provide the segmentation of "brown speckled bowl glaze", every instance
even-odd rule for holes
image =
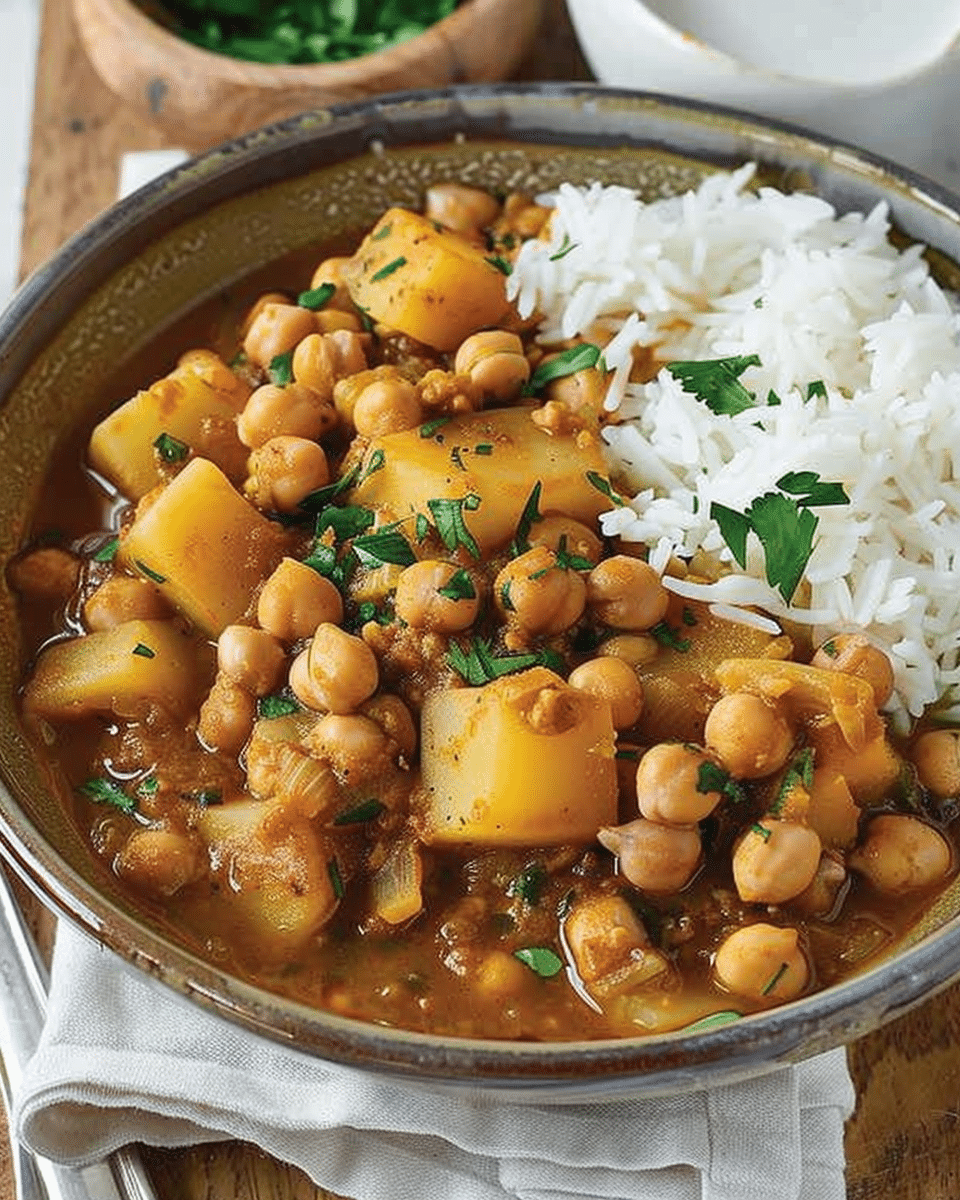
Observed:
[[[566,180],[626,183],[652,199],[695,185],[706,171],[756,158],[774,183],[811,188],[845,211],[887,202],[902,233],[931,246],[939,277],[954,286],[960,253],[960,219],[950,195],[871,156],[731,112],[644,94],[559,84],[479,87],[404,94],[312,112],[223,146],[172,172],[115,206],[71,241],[22,287],[0,322],[0,558],[18,551],[49,455],[64,430],[83,420],[115,366],[195,302],[286,252],[372,221],[388,203],[419,204],[430,181],[455,178],[496,188],[537,190]],[[244,983],[194,956],[136,910],[78,836],[43,781],[20,730],[16,701],[23,665],[12,597],[0,594],[0,846],[51,907],[159,981],[233,1022],[321,1057],[438,1086],[467,1085],[510,1099],[592,1100],[687,1090],[752,1075],[852,1040],[930,996],[960,974],[960,885],[950,888],[915,935],[894,956],[844,984],[710,1032],[595,1042],[542,1044],[455,1040],[387,1029],[307,1009]]]

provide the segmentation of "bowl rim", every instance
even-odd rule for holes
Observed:
[[[215,968],[114,905],[47,843],[3,782],[0,786],[0,850],[44,902],[124,960],[222,1018],[317,1057],[432,1086],[467,1086],[514,1099],[600,1100],[628,1094],[675,1094],[759,1074],[850,1041],[937,993],[960,975],[960,918],[954,918],[913,946],[857,976],[791,1003],[695,1035],[680,1031],[648,1037],[542,1043],[454,1038],[392,1029],[344,1018],[284,999]],[[718,129],[741,160],[781,145],[796,156],[811,155],[859,179],[868,189],[892,188],[898,198],[958,227],[957,202],[946,189],[884,159],[790,124],[767,120],[731,108],[652,93],[578,83],[464,85],[398,93],[334,105],[271,125],[215,147],[166,173],[113,206],[79,232],[23,284],[0,317],[0,406],[37,353],[52,338],[62,318],[160,234],[216,203],[313,169],[306,147],[320,154],[332,146],[335,162],[381,143],[389,147],[435,142],[441,128],[449,138],[466,129],[479,140],[541,144],[551,136],[543,124],[562,104],[588,114],[598,103],[640,115],[634,135],[622,128],[614,139],[619,145],[652,144],[643,121],[686,128],[703,140]],[[510,113],[529,122],[522,132],[507,127]],[[717,154],[703,146],[699,157],[714,162]],[[554,132],[553,144],[570,144],[570,138]],[[673,147],[675,153],[697,158],[695,150]],[[252,171],[257,184],[243,182]]]

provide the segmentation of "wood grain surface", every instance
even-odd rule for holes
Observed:
[[[847,1128],[848,1200],[958,1200],[960,1196],[960,984],[849,1048],[849,1060],[857,1091],[857,1109]],[[27,274],[47,259],[67,237],[108,205],[116,195],[120,156],[125,152],[170,146],[171,138],[120,104],[99,81],[80,49],[67,0],[45,0],[42,27],[28,188],[25,200],[22,273]],[[148,1150],[145,1154],[161,1200],[320,1200],[327,1196],[298,1171],[240,1143],[227,1143],[184,1151]],[[578,50],[562,0],[549,0],[547,17],[535,51],[518,76],[527,79],[590,79],[590,74]],[[0,1196],[12,1196],[8,1154],[0,1150]],[[203,136],[183,134],[175,143],[195,151],[205,147]]]

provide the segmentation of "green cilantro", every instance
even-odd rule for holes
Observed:
[[[474,454],[482,456],[488,456],[492,455],[494,448],[493,444],[489,443],[479,443],[474,448]]]
[[[640,757],[640,753],[638,749],[634,748],[620,748],[615,751],[615,758],[621,760],[637,762]]]
[[[427,503],[434,520],[438,535],[446,548],[452,552],[462,545],[475,558],[479,559],[480,551],[475,539],[466,526],[463,514],[464,510],[473,511],[480,507],[481,499],[474,492],[460,499],[430,499]]]
[[[542,978],[551,978],[558,974],[563,968],[563,961],[552,949],[545,947],[530,947],[518,949],[514,952],[514,956]]]
[[[108,804],[129,815],[135,812],[137,807],[135,800],[131,797],[117,784],[111,780],[100,778],[91,778],[79,786],[77,790],[83,795],[97,804]]]
[[[426,516],[421,513],[417,513],[415,520],[415,536],[418,543],[421,543],[428,535],[432,528],[430,523]]]
[[[771,993],[789,969],[789,964],[786,962],[782,962],[777,970],[762,990],[762,994],[765,996]]]
[[[155,651],[143,643],[138,642],[132,651],[134,655],[150,659],[154,658],[156,656]]]
[[[542,362],[533,373],[523,390],[525,395],[535,395],[549,383],[561,378],[596,367],[601,357],[600,348],[593,343],[586,342],[576,344],[561,353]]]
[[[301,711],[299,703],[294,698],[276,694],[259,697],[257,704],[258,716],[265,719],[277,719]]]
[[[649,631],[650,635],[662,646],[684,653],[689,651],[691,644],[690,640],[680,636],[679,632],[668,624],[664,619],[652,627]]]
[[[385,811],[386,806],[378,799],[374,797],[366,800],[340,813],[333,818],[332,824],[336,826],[367,823],[373,821]]]
[[[327,862],[327,871],[334,897],[338,901],[344,898],[345,892],[345,887],[338,862],[336,857],[331,857]]]
[[[186,443],[165,432],[161,432],[152,444],[163,461],[167,463],[174,463],[181,462],[189,456],[190,448]]]
[[[100,563],[106,563],[114,561],[119,544],[119,536],[114,536],[101,545],[101,547],[93,554],[93,561]]]
[[[507,895],[521,899],[532,907],[538,903],[548,879],[548,874],[543,863],[536,861],[525,866],[518,876],[511,880],[507,888]]]
[[[266,372],[272,384],[282,387],[291,383],[293,379],[292,360],[294,351],[290,350],[271,359]]]
[[[821,650],[830,658],[834,659],[838,657],[839,652],[835,642],[831,639],[821,645]]]
[[[332,483],[307,494],[299,503],[299,508],[307,512],[320,512],[335,498],[354,486],[358,479],[360,471],[359,464],[355,464],[349,471]]]
[[[301,292],[297,298],[297,305],[313,311],[323,308],[336,292],[336,284],[327,281],[316,288]]]
[[[497,656],[493,654],[490,642],[480,638],[473,638],[466,652],[457,642],[451,642],[446,659],[456,672],[471,686],[481,686],[498,678],[538,665],[554,667],[559,657],[545,650],[516,655]]]
[[[419,427],[419,433],[420,437],[425,439],[432,438],[438,430],[452,419],[450,416],[445,415],[433,419],[425,423]]]
[[[310,554],[302,560],[304,565],[309,567],[322,576],[329,579],[339,586],[343,581],[345,565],[340,562],[336,548],[318,541],[314,546]]]
[[[778,394],[771,388],[768,392],[766,403],[768,407],[778,407],[782,405],[782,401]]]
[[[756,402],[755,394],[747,390],[739,380],[739,376],[750,366],[761,366],[761,361],[757,355],[749,355],[710,360],[668,363],[666,368],[681,385],[684,391],[694,395],[710,409],[714,414],[732,416],[755,406]]]
[[[785,492],[798,497],[797,504],[802,507],[815,506],[842,506],[851,503],[841,483],[821,482],[819,474],[810,470],[800,472],[789,472],[776,481],[776,486]]]
[[[613,490],[612,486],[607,478],[595,471],[591,471],[586,472],[586,479],[595,489],[605,496],[615,504],[622,507],[625,506],[625,502],[621,496]]]
[[[533,524],[544,520],[539,510],[539,503],[542,490],[542,483],[539,479],[534,485],[521,513],[510,549],[511,555],[515,557],[526,552],[531,548],[528,540]]]
[[[375,272],[371,277],[371,282],[378,282],[386,278],[407,264],[407,260],[405,256],[398,256]]]
[[[557,251],[549,256],[549,261],[554,262],[562,259],[577,247],[578,243],[573,242],[570,238],[568,233],[565,232],[563,240]]]
[[[501,585],[499,594],[501,603],[504,610],[510,612],[515,611],[515,606],[512,601],[510,594],[511,581],[509,579]]]
[[[199,789],[189,792],[181,793],[181,798],[189,802],[194,803],[201,807],[205,808],[222,804],[223,800],[222,793],[219,789],[207,788],[209,789]]]
[[[569,553],[567,549],[567,534],[562,534],[559,539],[556,553],[556,566],[561,570],[591,571],[595,564],[585,557]]]
[[[816,380],[809,383],[806,392],[805,401],[808,401],[816,397],[827,399],[827,392],[825,384],[822,380]]]
[[[493,256],[487,256],[484,260],[488,263],[495,269],[505,276],[509,276],[512,272],[512,266],[510,262],[498,255]]]
[[[704,794],[717,792],[736,803],[744,802],[747,798],[745,791],[737,782],[733,780],[729,773],[717,764],[710,761],[703,761],[698,768],[696,787],[697,792]]]
[[[402,566],[411,566],[416,560],[416,556],[407,540],[396,526],[388,526],[376,532],[355,537],[351,548],[363,567],[370,569],[376,569],[385,564],[392,564]]]
[[[341,507],[328,506],[321,511],[316,520],[315,535],[319,537],[328,529],[332,529],[338,543],[360,535],[373,525],[375,517],[373,511],[360,506],[349,505]]]
[[[139,559],[135,559],[134,562],[141,572],[154,582],[158,584],[162,584],[166,582],[166,577],[151,569]]]
[[[771,836],[772,832],[770,829],[760,823],[755,823],[750,826],[750,831],[753,832],[762,838],[764,842],[768,842]]]
[[[770,808],[770,813],[775,816],[779,815],[790,793],[795,787],[800,786],[809,791],[813,783],[814,761],[815,753],[813,747],[804,747],[790,762],[780,785],[776,798]]]
[[[385,466],[386,460],[385,452],[379,447],[371,455],[365,468],[359,478],[357,483],[362,483],[373,474],[380,470]]]
[[[473,581],[465,569],[459,568],[451,577],[447,584],[437,589],[437,594],[454,601],[468,599],[475,599],[477,594]]]
[[[683,624],[689,627],[695,627],[698,623],[696,616],[692,609],[688,606],[684,605],[682,609],[682,618]]]
[[[136,788],[137,794],[146,798],[155,796],[159,790],[159,782],[155,776],[151,774],[142,778],[138,783]]]
[[[733,1010],[724,1010],[709,1015],[682,1028],[682,1032],[686,1033],[703,1032],[715,1028],[721,1027],[740,1019],[743,1014]]]
[[[380,227],[377,231],[371,234],[370,241],[377,241],[382,240],[388,237],[392,231],[392,223],[388,222]]]

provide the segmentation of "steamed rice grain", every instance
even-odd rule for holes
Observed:
[[[900,251],[890,242],[889,210],[880,203],[868,214],[839,214],[819,197],[749,187],[756,172],[750,164],[733,173],[717,173],[688,195],[646,204],[625,187],[563,185],[541,201],[554,207],[548,238],[524,243],[508,283],[522,314],[542,313],[541,338],[545,343],[579,337],[602,343],[611,381],[604,406],[617,417],[603,429],[611,468],[633,499],[601,518],[605,534],[648,544],[651,563],[662,572],[672,556],[713,555],[724,575],[711,585],[666,579],[673,590],[702,599],[741,619],[745,605],[811,625],[817,639],[842,630],[861,629],[891,655],[901,708],[916,716],[960,680],[960,491],[955,462],[960,449],[960,324],[956,305],[932,277],[919,246]],[[843,483],[850,505],[815,509],[820,523],[801,587],[790,605],[765,581],[763,549],[751,533],[745,572],[735,562],[710,512],[714,501],[741,511],[789,472],[816,471],[822,480]],[[645,385],[629,382],[634,349],[653,346],[660,362],[758,355],[761,365],[748,367],[740,378],[758,405],[734,416],[716,415],[665,368]]]

